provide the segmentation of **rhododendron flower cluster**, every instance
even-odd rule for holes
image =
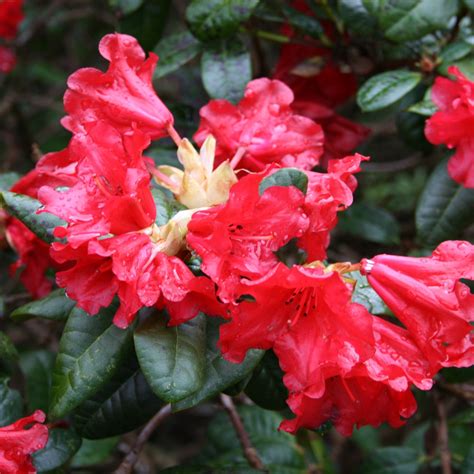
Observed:
[[[3,474],[32,474],[37,472],[31,460],[31,454],[45,448],[48,438],[48,427],[42,424],[45,420],[45,414],[38,410],[31,415],[21,419],[8,426],[0,427],[0,472]]]
[[[38,198],[43,207],[38,212],[48,212],[62,219],[65,225],[56,227],[49,251],[57,269],[56,283],[91,316],[117,298],[120,303],[113,322],[123,329],[131,324],[142,307],[166,308],[173,326],[189,320],[200,312],[228,320],[221,327],[219,346],[225,359],[240,364],[250,349],[272,349],[278,358],[289,393],[288,404],[296,417],[282,422],[281,429],[294,433],[301,427],[315,428],[330,420],[342,434],[349,435],[355,426],[378,425],[386,421],[397,428],[417,410],[412,388],[430,390],[435,374],[443,367],[464,367],[474,363],[473,328],[474,297],[461,279],[473,279],[474,246],[466,242],[445,242],[429,257],[419,258],[382,255],[354,264],[344,262],[326,263],[330,234],[337,224],[338,214],[351,206],[362,162],[369,159],[359,154],[345,156],[339,151],[352,148],[359,140],[349,140],[340,147],[326,148],[321,124],[298,114],[292,90],[280,80],[261,78],[248,83],[243,99],[236,106],[225,100],[212,100],[200,111],[201,121],[194,138],[201,148],[199,152],[173,128],[173,116],[152,88],[151,79],[157,59],[152,53],[148,58],[133,37],[114,33],[103,38],[98,49],[110,63],[106,72],[88,68],[77,71],[69,79],[64,101],[67,115],[62,124],[73,133],[66,150],[45,156],[17,190]],[[352,301],[355,284],[349,272],[360,270],[393,312],[400,324],[371,314],[365,306]],[[179,166],[157,166],[145,153],[151,142],[167,136],[176,142]],[[287,266],[278,255],[292,241],[303,253],[301,261]],[[326,173],[313,172],[324,151],[338,159],[328,161]],[[190,268],[197,259],[200,263],[199,271]]]
[[[22,0],[0,0],[0,38],[7,40],[13,40],[17,34],[19,25],[23,18],[22,4]],[[8,73],[16,66],[16,55],[12,49],[4,45],[0,44],[0,73]]]
[[[449,148],[455,148],[455,152],[448,162],[448,172],[453,179],[467,188],[474,188],[474,108],[473,104],[474,94],[474,83],[464,76],[457,67],[451,66],[448,71],[455,79],[450,79],[442,77],[437,77],[432,89],[431,98],[439,110],[426,122],[425,132],[427,139],[435,145],[444,144]]]

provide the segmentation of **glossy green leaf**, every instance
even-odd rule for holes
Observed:
[[[376,31],[377,25],[377,21],[375,16],[371,14],[366,5],[367,2],[363,0],[338,0],[338,12],[346,27],[351,31],[359,35],[366,36],[372,35]]]
[[[109,0],[109,4],[113,7],[119,9],[120,12],[124,15],[130,14],[136,10],[143,4],[143,0]]]
[[[416,224],[418,237],[421,243],[433,247],[443,241],[459,237],[464,229],[474,222],[474,190],[465,188],[455,182],[448,174],[446,166],[447,160],[443,160],[437,167],[429,179],[417,206],[416,215]]]
[[[365,474],[416,474],[420,466],[418,459],[418,454],[416,450],[406,447],[383,447],[374,450],[363,464],[359,472]]]
[[[472,446],[469,452],[465,458],[461,466],[460,474],[470,474],[474,473],[474,446]]]
[[[386,72],[373,76],[364,83],[359,90],[357,96],[357,102],[360,108],[365,112],[371,112],[379,110],[389,106],[395,103],[415,88],[422,78],[420,73],[400,69]]]
[[[59,350],[53,373],[52,392],[52,398],[50,408],[50,415],[53,419],[65,416],[85,400],[91,397],[103,387],[127,358],[133,354],[132,327],[122,330],[111,323],[117,306],[113,305],[111,307],[101,310],[98,315],[90,316],[78,308],[74,308],[69,317],[60,341]]]
[[[38,472],[50,471],[63,465],[71,459],[81,446],[81,438],[71,429],[56,428],[49,431],[49,436],[47,444],[43,450],[38,451],[32,455],[33,462]]]
[[[355,284],[352,296],[352,302],[361,304],[371,313],[376,315],[387,314],[389,311],[387,307],[381,298],[369,284],[367,278],[358,271],[354,271],[346,274],[346,277],[354,280]]]
[[[159,226],[167,224],[171,218],[181,210],[186,209],[186,207],[179,203],[174,197],[171,192],[161,187],[157,188],[153,188],[151,192],[153,197],[156,208],[156,214],[155,223]]]
[[[92,397],[81,404],[74,412],[74,425],[83,437],[91,439],[99,439],[119,435],[134,430],[150,419],[162,406],[163,402],[156,397],[140,371],[135,357],[131,357],[127,363],[122,365],[104,387]]]
[[[212,397],[243,379],[254,369],[265,353],[259,350],[252,350],[248,352],[246,357],[241,364],[234,364],[227,361],[223,358],[217,346],[217,342],[219,337],[219,327],[224,321],[215,317],[208,317],[206,323],[206,362],[204,384],[201,389],[189,397],[178,402],[173,405],[173,409],[177,411],[192,407],[196,405],[202,401]]]
[[[324,32],[324,30],[320,22],[314,17],[303,13],[292,7],[288,5],[284,5],[282,10],[289,23],[295,28],[299,30],[303,33],[314,38],[320,38]]]
[[[302,452],[296,443],[296,439],[287,433],[277,430],[282,418],[278,413],[260,409],[255,406],[240,406],[238,411],[253,446],[256,450],[266,469],[273,474],[303,474],[307,471]],[[219,413],[210,424],[207,437],[208,443],[202,450],[200,455],[195,461],[199,464],[218,469],[229,469],[235,466],[242,467],[246,466],[250,470],[246,460],[243,455],[241,445],[226,413]]]
[[[201,61],[201,74],[204,87],[208,93],[213,98],[217,98],[226,99],[232,102],[237,102],[242,98],[245,87],[252,77],[250,53],[238,39],[234,38],[233,40],[216,42],[207,46],[203,53]]]
[[[447,29],[448,21],[457,13],[459,6],[459,0],[405,0],[401,1],[385,0],[381,0],[373,3],[378,3],[378,8],[376,12],[377,18],[381,27],[384,31],[386,37],[392,41],[401,42],[418,39],[430,33],[439,29]]]
[[[20,175],[18,173],[14,172],[9,172],[5,173],[0,173],[0,192],[7,191],[13,186],[14,183],[20,179]]]
[[[0,378],[0,427],[6,426],[14,422],[23,416],[22,409],[22,400],[19,392],[9,387],[8,383],[10,379],[6,378]]]
[[[142,5],[137,9],[122,18],[119,24],[120,33],[125,33],[133,36],[138,39],[139,43],[145,51],[149,51],[153,50],[160,39],[165,27],[171,4],[171,0],[142,0]]]
[[[186,11],[186,19],[193,34],[201,40],[205,41],[230,36],[238,30],[240,24],[248,20],[260,0],[192,0]]]
[[[429,99],[425,99],[425,100],[419,102],[412,105],[408,108],[408,111],[414,113],[421,115],[425,117],[429,117],[434,114],[437,110],[437,108],[435,104]]]
[[[22,222],[34,233],[43,240],[49,243],[54,240],[53,231],[55,227],[64,225],[64,221],[57,217],[49,213],[43,213],[37,214],[36,211],[41,207],[41,203],[35,199],[27,196],[6,191],[0,192],[0,207],[2,207],[11,215],[17,218]]]
[[[391,213],[381,208],[361,203],[356,203],[343,213],[340,214],[338,227],[341,232],[372,242],[388,245],[393,245],[399,243],[400,239],[400,230],[398,222]]]
[[[159,42],[154,52],[159,55],[159,63],[154,73],[154,78],[157,79],[162,77],[176,70],[197,56],[202,51],[202,45],[189,31],[185,31],[168,36]]]
[[[282,410],[287,407],[286,400],[288,397],[288,391],[283,383],[283,372],[280,367],[278,360],[272,351],[267,351],[257,367],[254,371],[250,380],[245,388],[246,395],[255,403],[261,407],[270,410]]]
[[[308,179],[307,174],[300,170],[295,168],[283,168],[263,179],[259,185],[259,194],[262,195],[265,190],[273,186],[294,186],[300,190],[305,194],[307,193]]]
[[[118,437],[95,440],[90,440],[84,439],[80,448],[73,458],[71,464],[72,467],[85,467],[90,466],[104,462],[112,453],[115,449],[119,441]]]
[[[18,359],[18,352],[10,338],[7,334],[0,330],[0,372],[3,370],[10,372],[14,369],[15,364]]]
[[[191,320],[175,327],[168,327],[162,317],[154,317],[149,319],[136,331],[134,336],[136,352],[142,371],[151,387],[158,397],[168,402],[175,402],[189,396],[201,388],[204,382],[204,374],[206,358],[205,352],[206,346],[206,317],[203,313]]]
[[[20,365],[26,380],[26,397],[29,412],[39,409],[46,412],[48,410],[50,398],[52,375],[55,359],[55,354],[44,349],[22,353],[20,359]]]
[[[57,321],[61,321],[66,320],[75,305],[75,302],[67,297],[63,289],[53,290],[48,296],[41,299],[30,302],[14,310],[10,316],[14,321],[21,321],[35,317]]]

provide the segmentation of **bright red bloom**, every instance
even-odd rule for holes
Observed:
[[[417,409],[416,401],[410,390],[399,392],[382,383],[374,381],[366,377],[335,377],[326,381],[326,390],[322,398],[312,398],[300,393],[291,394],[287,402],[291,409],[297,415],[294,419],[282,421],[280,429],[294,434],[302,427],[312,429],[316,428],[328,421],[333,422],[336,428],[342,435],[351,436],[354,426],[359,427],[369,425],[376,427],[386,421],[393,427],[400,427],[405,423],[405,419],[413,415]]]
[[[188,225],[187,241],[189,245],[202,259],[202,270],[215,282],[219,285],[219,295],[224,302],[231,300],[235,292],[235,287],[241,277],[258,278],[275,266],[278,260],[274,252],[293,238],[302,235],[308,224],[308,218],[303,212],[304,194],[296,188],[276,186],[268,188],[261,196],[259,192],[259,184],[268,173],[246,175],[231,188],[228,201],[221,205],[195,213]]]
[[[69,115],[61,121],[65,127],[75,133],[82,130],[83,125],[101,118],[123,131],[137,127],[152,138],[158,138],[168,135],[166,129],[173,124],[173,116],[156,94],[152,85],[152,77],[158,58],[154,53],[150,53],[148,59],[136,39],[130,36],[118,33],[106,35],[99,44],[99,53],[111,63],[106,73],[93,68],[80,69],[71,75],[68,80],[68,90],[63,98],[66,111]]]
[[[251,171],[261,171],[270,163],[278,163],[284,166],[292,166],[309,170],[317,164],[322,153],[323,137],[321,127],[310,119],[295,114],[291,108],[294,97],[290,89],[280,81],[263,78],[248,82],[243,99],[236,106],[224,99],[212,100],[200,110],[201,122],[198,130],[193,138],[200,146],[210,133],[217,139],[216,164],[233,157],[239,149],[246,151],[238,167]]]
[[[41,411],[37,410],[30,416],[21,419],[10,425],[0,428],[0,472],[3,474],[33,474],[37,472],[31,460],[31,454],[44,448],[48,440],[48,427],[42,424],[45,420],[45,414]]]
[[[22,0],[0,0],[0,37],[7,39],[12,39],[16,36],[19,24],[22,20],[24,15],[22,9]]]
[[[448,163],[448,172],[453,179],[467,188],[474,188],[474,83],[464,76],[457,67],[452,66],[447,70],[456,78],[453,80],[441,77],[436,78],[432,91],[432,99],[439,110],[426,122],[425,133],[428,140],[435,145],[444,144],[449,148],[455,148],[456,152],[450,159]]]
[[[0,45],[0,73],[4,73],[6,74],[12,71],[17,63],[16,56],[13,50],[7,47]]]
[[[425,355],[435,370],[440,367],[466,367],[474,364],[474,338],[473,327],[470,323],[474,320],[474,297],[467,286],[460,281],[461,278],[474,279],[474,246],[467,242],[457,241],[447,241],[438,246],[431,256],[420,258],[386,255],[379,255],[370,260],[362,260],[361,267],[371,285],[408,330],[420,349]]]
[[[298,246],[306,250],[308,262],[326,259],[326,250],[330,241],[330,231],[337,225],[337,214],[351,205],[353,201],[353,193],[357,187],[357,182],[353,174],[359,172],[361,162],[369,158],[358,154],[338,160],[330,160],[327,173],[307,172],[308,179],[308,189],[304,206],[305,211],[309,218],[309,227],[298,240]]]

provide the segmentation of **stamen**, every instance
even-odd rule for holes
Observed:
[[[356,399],[354,395],[351,391],[344,377],[341,377],[341,381],[346,391],[349,396],[349,397],[354,403],[356,400]]]
[[[167,127],[167,131],[169,135],[178,147],[180,146],[182,139],[179,134],[176,130],[173,125],[170,125]]]
[[[246,148],[244,147],[239,147],[237,151],[234,156],[230,162],[230,165],[232,169],[236,169],[235,168],[239,163],[243,157],[246,151]]]

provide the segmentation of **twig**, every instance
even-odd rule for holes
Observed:
[[[391,173],[401,171],[412,168],[416,166],[421,163],[423,158],[421,153],[417,153],[406,158],[400,160],[388,162],[382,162],[364,163],[363,167],[365,172],[376,172]]]
[[[130,474],[134,466],[138,459],[139,454],[150,437],[159,425],[172,413],[170,404],[167,404],[148,422],[140,433],[135,442],[132,449],[130,451],[126,456],[120,465],[114,472],[114,474]]]
[[[454,394],[461,398],[467,400],[474,401],[474,385],[467,384],[463,383],[455,384],[445,383],[439,382],[438,384],[440,388],[444,390]]]
[[[437,411],[439,423],[438,430],[438,444],[440,453],[441,465],[443,474],[452,474],[451,461],[451,454],[449,448],[449,440],[447,419],[445,406],[439,395],[435,391],[434,395],[434,399]]]
[[[220,397],[222,405],[227,412],[236,432],[245,456],[250,466],[261,471],[266,471],[265,467],[260,458],[256,450],[252,445],[248,435],[231,397],[222,393]]]

